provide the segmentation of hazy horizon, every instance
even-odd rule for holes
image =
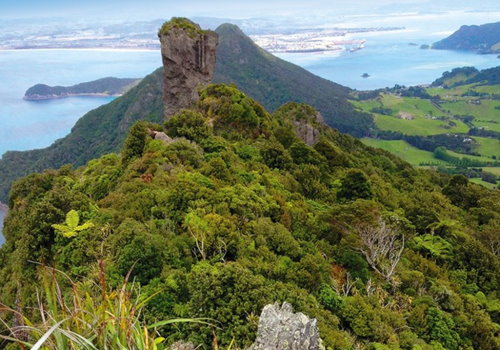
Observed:
[[[412,0],[395,1],[391,0],[378,0],[375,6],[372,0],[340,0],[336,1],[312,0],[307,2],[294,0],[286,1],[282,0],[274,1],[257,0],[250,2],[241,3],[225,0],[214,1],[210,2],[198,0],[194,0],[184,3],[169,1],[145,0],[139,1],[133,0],[111,1],[89,0],[82,2],[70,2],[62,0],[49,0],[45,1],[33,0],[3,0],[0,6],[0,21],[7,20],[31,18],[35,19],[57,17],[75,21],[114,21],[151,20],[176,16],[189,16],[226,17],[241,19],[250,17],[311,16],[330,16],[352,14],[364,14],[399,12],[409,11],[413,12],[460,11],[500,11],[500,3],[495,0],[484,0],[479,5],[462,0],[444,0],[440,1]]]

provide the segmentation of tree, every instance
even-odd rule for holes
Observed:
[[[496,220],[491,220],[488,224],[483,226],[481,231],[479,234],[479,238],[487,245],[490,250],[495,256],[500,257],[500,219],[494,219]]]
[[[122,163],[125,168],[134,158],[142,156],[146,142],[146,138],[147,134],[146,129],[143,123],[138,122],[131,127],[128,135],[125,141],[124,147],[122,151]]]
[[[373,196],[370,184],[366,176],[363,171],[357,170],[350,170],[344,177],[342,180],[342,186],[340,190],[337,195],[338,199],[352,200],[360,198],[363,199],[369,199]]]
[[[173,116],[165,123],[165,127],[168,134],[173,137],[184,137],[193,141],[199,142],[205,139],[210,135],[211,131],[206,122],[206,120],[201,113],[190,110],[181,110],[179,113]]]
[[[405,239],[404,234],[400,234],[394,227],[388,226],[382,218],[379,218],[377,226],[367,225],[358,225],[357,230],[363,246],[359,249],[364,255],[368,263],[373,269],[384,277],[387,281],[391,281],[397,265],[404,249],[404,243]]]

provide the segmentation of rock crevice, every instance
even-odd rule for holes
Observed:
[[[159,37],[161,44],[161,51],[164,70],[164,118],[167,120],[181,109],[189,107],[199,99],[198,88],[211,82],[215,68],[216,56],[216,50],[218,43],[218,34],[212,31],[202,29],[196,24],[186,19],[173,19],[173,25],[164,25],[165,30],[160,30]]]

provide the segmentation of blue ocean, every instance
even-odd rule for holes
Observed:
[[[112,98],[76,97],[43,101],[27,101],[23,100],[24,93],[28,88],[37,83],[66,86],[110,76],[125,78],[141,78],[148,74],[161,65],[161,57],[158,51],[102,51],[60,50],[19,50],[17,51],[0,51],[0,121],[0,155],[9,150],[25,150],[46,147],[57,139],[66,135],[77,120],[88,111],[112,100]]]
[[[161,54],[156,51],[117,51],[67,50],[19,50],[17,51],[0,51],[0,121],[0,156],[9,150],[19,151],[45,147],[68,134],[77,120],[88,111],[111,101],[114,97],[75,97],[43,101],[24,101],[23,97],[26,90],[33,85],[39,83],[67,86],[108,76],[124,78],[140,78],[150,73],[161,65]],[[5,214],[0,208],[0,228],[2,227]],[[4,242],[0,229],[0,245]]]
[[[500,65],[500,59],[495,55],[479,55],[473,52],[466,52],[443,50],[421,49],[420,45],[432,43],[435,38],[427,37],[416,39],[409,33],[397,31],[393,33],[380,34],[374,37],[358,36],[353,38],[368,38],[364,49],[354,52],[344,51],[339,54],[319,53],[298,54],[294,53],[285,53],[277,55],[281,58],[301,66],[313,73],[327,79],[358,90],[368,90],[394,86],[396,84],[409,86],[416,85],[429,84],[441,76],[443,72],[457,67],[472,66],[482,69]],[[368,78],[361,77],[365,73],[369,74]]]
[[[161,65],[160,53],[156,51],[28,50],[24,51],[0,51],[0,134],[0,155],[9,150],[23,150],[46,147],[57,139],[66,135],[77,120],[88,111],[112,100],[112,98],[76,97],[45,101],[24,101],[22,97],[28,88],[37,83],[44,83],[50,85],[71,85],[108,76],[135,78],[143,77]],[[365,34],[360,34],[359,38],[367,39],[365,47],[361,50],[354,52],[345,51],[335,54],[279,54],[280,57],[297,64],[322,77],[358,90],[392,87],[396,84],[405,85],[429,84],[447,70],[464,66],[474,66],[478,68],[486,68],[500,65],[500,60],[494,55],[480,55],[464,52],[428,50],[419,49],[421,44],[430,44],[438,39],[435,28],[433,33],[416,33],[411,31]],[[369,74],[368,78],[360,77],[365,73]],[[0,212],[0,223],[4,214]]]

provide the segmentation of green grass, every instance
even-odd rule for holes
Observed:
[[[445,116],[442,112],[428,100],[418,98],[408,97],[399,97],[395,95],[391,94],[382,94],[381,102],[384,106],[392,109],[396,111],[396,114],[393,116],[397,116],[399,111],[406,112],[411,114],[415,117],[423,117],[428,114],[436,116]]]
[[[491,173],[495,175],[500,176],[500,167],[482,167],[483,171]]]
[[[417,117],[412,120],[406,120],[391,116],[382,115],[378,114],[374,114],[374,119],[377,126],[382,130],[387,130],[400,132],[409,135],[420,135],[424,136],[435,135],[445,133],[467,133],[469,129],[463,122],[456,120],[452,121],[457,125],[449,127],[447,121],[428,119],[424,117]]]
[[[470,84],[468,85],[464,85],[451,88],[443,89],[445,88],[428,88],[426,89],[427,93],[431,95],[431,96],[435,96],[439,95],[440,98],[444,100],[455,99],[462,96],[462,95],[472,88],[474,91],[477,84]]]
[[[372,147],[379,148],[386,150],[415,166],[417,166],[423,163],[430,163],[438,165],[447,165],[447,163],[438,159],[434,158],[433,154],[434,153],[418,149],[412,146],[405,141],[401,140],[383,140],[368,138],[364,138],[360,140],[365,144]]]
[[[185,323],[209,324],[206,319],[182,318],[165,320],[150,324],[145,323],[143,319],[142,310],[159,291],[150,295],[142,294],[137,286],[125,280],[121,288],[113,291],[106,290],[103,269],[103,265],[99,265],[101,270],[100,289],[96,288],[97,284],[93,281],[87,281],[74,283],[65,274],[50,268],[44,268],[40,273],[44,304],[39,305],[42,321],[31,322],[28,317],[21,315],[15,310],[4,307],[1,311],[19,316],[25,323],[9,328],[10,334],[6,335],[0,334],[0,340],[6,340],[16,344],[16,349],[24,349],[63,350],[78,349],[87,350],[110,349],[163,350],[168,348],[164,343],[166,339],[160,335],[158,329],[164,326]],[[62,295],[57,273],[67,278],[65,283],[71,283],[71,295]]]
[[[491,158],[482,156],[476,156],[465,154],[459,153],[449,150],[445,151],[450,155],[458,158],[462,158],[467,159],[484,162],[492,162],[493,160]]]
[[[461,100],[462,101],[448,102],[442,104],[443,108],[453,114],[458,115],[470,115],[475,117],[473,124],[478,127],[484,127],[485,129],[500,132],[500,111],[494,107],[500,106],[500,101],[492,100],[481,100],[481,104],[478,105]]]
[[[479,184],[483,186],[491,189],[496,188],[497,188],[497,185],[487,182],[486,182],[479,178],[472,178],[468,180],[474,183]]]
[[[500,140],[482,137],[475,137],[477,136],[473,137],[478,143],[479,144],[475,147],[475,151],[482,155],[484,157],[491,157],[496,156],[496,158],[500,160]]]
[[[380,107],[381,105],[381,103],[377,100],[371,100],[357,101],[351,100],[350,102],[356,107],[366,112],[372,113],[371,112],[372,108]]]
[[[479,85],[475,87],[474,86],[474,90],[481,93],[495,94],[499,94],[500,92],[500,85]]]
[[[456,133],[465,133],[469,130],[468,126],[458,120],[433,120],[431,116],[440,117],[446,117],[446,114],[428,100],[408,97],[401,97],[391,94],[383,94],[376,100],[358,101],[352,103],[357,107],[365,112],[369,112],[375,107],[389,108],[394,111],[391,116],[373,113],[375,124],[382,130],[394,131],[403,133],[409,135],[420,135],[424,136],[433,135],[451,132]],[[411,115],[413,119],[409,120],[403,119],[398,115],[402,112],[407,113]],[[453,123],[456,125],[449,125]]]

